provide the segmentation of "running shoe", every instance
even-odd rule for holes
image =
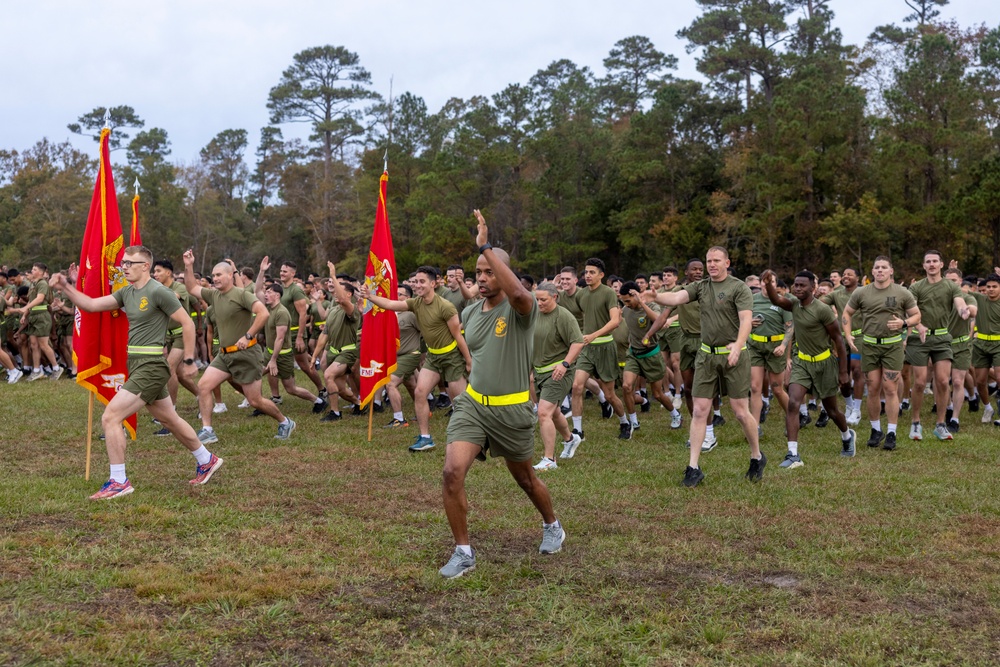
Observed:
[[[451,579],[459,577],[474,570],[476,565],[475,554],[467,555],[460,549],[457,546],[453,554],[445,566],[439,570],[439,574],[446,579]]]
[[[89,497],[90,500],[98,500],[115,498],[130,494],[135,490],[127,479],[123,484],[110,479],[101,487],[99,491]]]
[[[212,476],[223,464],[224,460],[214,454],[213,453],[208,463],[196,466],[196,475],[193,479],[189,480],[189,484],[194,485],[202,485],[208,482]]]
[[[953,440],[953,435],[946,424],[940,423],[935,426],[934,433],[935,437],[940,440]]]
[[[701,469],[688,466],[685,472],[684,478],[682,483],[685,487],[692,488],[698,485],[703,480],[705,476]]]
[[[383,427],[388,429],[409,427],[409,423],[406,419],[400,420],[393,418],[390,422]]]
[[[761,452],[761,459],[751,459],[748,471],[745,476],[748,481],[757,482],[761,481],[767,461],[765,454]]]
[[[779,464],[779,468],[792,469],[804,466],[804,464],[799,455],[787,452],[783,461]]]
[[[557,553],[561,550],[566,537],[566,533],[558,521],[547,526],[543,526],[543,539],[539,548],[539,553],[548,555]]]
[[[682,415],[678,410],[677,414],[671,417],[671,421],[670,428],[674,430],[680,429],[683,423],[683,419]]]
[[[435,444],[431,437],[418,435],[413,444],[408,448],[410,452],[420,452],[427,451],[434,448]]]
[[[556,461],[552,459],[546,457],[541,459],[541,461],[532,468],[537,471],[556,469],[558,468]]]
[[[702,443],[701,450],[702,453],[706,453],[711,451],[717,446],[718,442],[717,437],[713,434],[710,439],[706,433],[706,436]]]
[[[846,457],[853,457],[856,453],[856,433],[853,429],[849,429],[848,432],[849,436],[849,440],[842,440],[842,447],[841,456]]]
[[[219,441],[215,431],[203,427],[197,434],[199,441],[204,445],[213,444]]]
[[[287,417],[287,423],[278,425],[277,433],[274,437],[274,439],[285,440],[289,439],[296,426],[296,422]]]
[[[570,440],[563,442],[563,450],[560,455],[560,458],[568,459],[569,458],[573,458],[578,447],[582,441],[582,433],[578,433],[577,431],[573,431]]]

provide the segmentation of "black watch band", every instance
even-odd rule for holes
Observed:
[[[486,250],[491,249],[494,247],[488,242],[479,247],[479,253],[481,254]]]
[[[569,369],[571,366],[572,365],[568,362],[564,360],[560,363],[567,369]]]
[[[245,334],[245,337],[248,341],[253,340],[254,336],[252,335],[249,332]]]
[[[193,358],[186,358],[182,360],[184,364],[189,365],[191,365],[195,363],[195,359]]]

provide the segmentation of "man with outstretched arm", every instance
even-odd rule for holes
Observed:
[[[77,291],[64,275],[57,273],[51,278],[50,285],[60,291],[81,310],[89,313],[123,309],[129,322],[128,364],[129,378],[105,408],[102,423],[110,465],[110,478],[98,492],[89,497],[92,501],[130,495],[134,489],[125,472],[126,439],[121,423],[145,404],[149,411],[197,460],[196,476],[189,483],[198,485],[206,483],[223,463],[222,459],[211,453],[199,439],[191,425],[178,416],[167,391],[170,369],[163,355],[168,320],[182,328],[184,358],[193,358],[195,348],[195,328],[192,320],[172,291],[149,277],[153,258],[151,252],[142,246],[130,246],[124,250],[121,268],[129,284],[110,295],[95,299]],[[196,371],[194,364],[183,364],[179,372],[193,375]],[[70,280],[76,282],[77,270],[74,264],[69,271]]]
[[[714,246],[707,251],[705,264],[709,277],[689,284],[678,292],[657,294],[656,300],[662,305],[673,307],[696,301],[700,304],[701,343],[695,362],[692,392],[694,408],[691,422],[689,464],[682,484],[690,488],[698,485],[705,477],[699,466],[700,444],[705,439],[706,421],[712,410],[712,402],[717,393],[729,396],[732,409],[743,430],[751,451],[751,459],[746,478],[752,482],[761,481],[766,459],[759,446],[756,416],[751,414],[749,408],[750,384],[750,356],[743,354],[752,327],[753,297],[749,287],[727,273],[730,262],[726,248]]]
[[[203,288],[194,276],[193,265],[195,258],[192,250],[188,249],[183,256],[185,267],[185,285],[191,295],[215,307],[215,314],[219,329],[220,352],[205,371],[198,385],[202,428],[197,434],[203,444],[219,442],[212,426],[214,389],[230,378],[238,385],[251,406],[276,420],[279,424],[276,438],[287,439],[296,427],[295,422],[284,416],[273,402],[261,396],[261,380],[264,363],[262,350],[257,337],[266,325],[269,315],[268,308],[253,295],[253,282],[250,291],[236,286],[234,281],[235,265],[231,262],[221,262],[215,265],[212,272],[213,288]]]
[[[533,295],[510,269],[508,254],[488,244],[488,229],[482,214],[477,210],[478,230],[476,241],[480,254],[476,267],[477,282],[482,300],[463,311],[465,335],[472,358],[472,369],[466,391],[454,400],[454,412],[448,425],[446,458],[443,474],[443,497],[446,514],[456,543],[455,552],[439,573],[446,578],[458,577],[472,570],[477,562],[470,543],[467,521],[468,505],[465,487],[466,475],[476,458],[484,460],[487,452],[505,459],[508,470],[536,507],[543,519],[543,539],[539,550],[543,555],[561,551],[566,534],[555,515],[547,486],[536,476],[531,464],[534,446],[534,415],[529,393],[529,374],[533,351],[533,330],[538,314],[538,306]]]

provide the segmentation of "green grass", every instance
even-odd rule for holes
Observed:
[[[390,416],[377,415],[373,442],[366,442],[366,418],[321,425],[303,401],[284,406],[300,426],[288,444],[273,440],[276,425],[265,417],[251,419],[228,393],[230,412],[215,419],[221,442],[212,448],[227,462],[206,487],[189,488],[195,461],[172,438],[154,438],[148,415],[140,416],[139,440],[129,445],[128,472],[137,492],[109,502],[86,501],[108,475],[103,443],[95,438],[92,480],[83,480],[87,394],[72,383],[46,381],[1,388],[0,448],[0,664],[241,665],[341,664],[874,665],[994,664],[1000,661],[1000,497],[995,484],[999,438],[974,415],[963,415],[962,431],[953,443],[901,441],[897,452],[866,449],[863,425],[856,459],[840,458],[836,430],[807,427],[799,439],[805,467],[790,472],[777,469],[785,449],[776,415],[765,424],[764,448],[771,458],[761,485],[743,481],[749,454],[734,419],[718,430],[721,446],[701,459],[708,478],[697,490],[682,489],[686,428],[674,433],[663,410],[645,415],[633,441],[621,444],[614,421],[601,421],[595,402],[586,402],[586,439],[576,458],[543,475],[569,536],[563,554],[539,556],[540,518],[498,460],[476,464],[469,475],[470,525],[479,565],[468,577],[446,583],[436,574],[453,547],[439,497],[445,422],[438,414],[431,421],[439,448],[419,456],[406,453],[416,428],[390,432],[379,428]],[[182,393],[180,413],[194,422],[195,400]]]

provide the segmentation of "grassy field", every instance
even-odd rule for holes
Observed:
[[[682,488],[686,430],[671,432],[664,410],[645,415],[633,441],[620,443],[614,421],[601,421],[595,402],[586,403],[586,440],[575,458],[544,474],[569,537],[562,554],[540,557],[541,520],[498,460],[475,464],[468,481],[473,544],[478,550],[478,570],[448,583],[436,574],[453,547],[439,497],[445,420],[436,414],[431,423],[439,448],[418,456],[406,452],[416,428],[390,432],[377,428],[390,417],[377,414],[373,443],[366,442],[364,417],[321,425],[302,401],[285,407],[300,426],[289,443],[275,442],[273,421],[249,417],[228,394],[229,411],[215,420],[221,442],[211,448],[227,461],[207,486],[189,488],[195,461],[173,439],[156,437],[146,415],[127,457],[134,495],[100,503],[86,501],[108,475],[103,443],[96,439],[92,480],[83,481],[86,393],[68,380],[0,387],[0,664],[233,665],[357,664],[824,665],[997,664],[1000,660],[1000,500],[996,485],[998,436],[975,415],[963,415],[963,430],[954,442],[901,440],[896,452],[866,449],[867,427],[860,427],[858,457],[841,459],[836,429],[807,427],[799,440],[805,467],[791,471],[777,469],[785,450],[779,418],[768,419],[762,446],[771,459],[761,485],[743,481],[749,455],[734,419],[718,430],[721,446],[702,458],[707,480],[695,490]],[[192,396],[182,395],[180,412],[193,422],[196,410]]]

